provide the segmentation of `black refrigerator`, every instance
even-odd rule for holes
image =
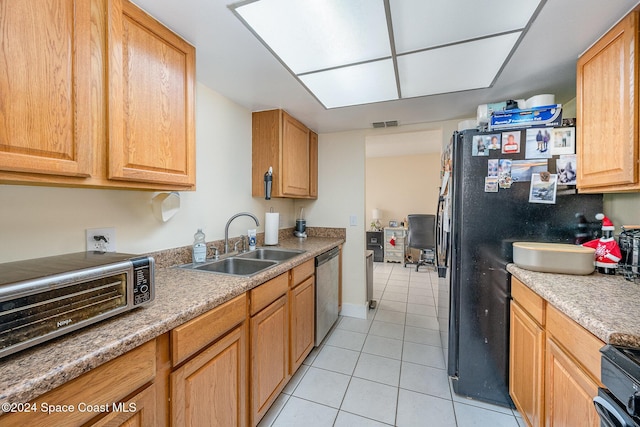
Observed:
[[[443,345],[447,349],[447,368],[455,392],[459,395],[503,406],[514,407],[508,392],[508,377],[510,278],[505,266],[512,261],[512,242],[517,241],[535,241],[574,243],[578,235],[584,238],[585,226],[589,239],[595,236],[600,224],[595,222],[595,214],[602,211],[602,195],[577,195],[572,177],[576,170],[574,157],[569,154],[551,155],[553,143],[559,145],[557,152],[570,153],[575,140],[559,140],[564,131],[568,139],[575,135],[571,128],[546,128],[546,134],[557,136],[557,142],[538,136],[538,130],[515,129],[481,133],[475,130],[455,132],[448,147],[443,154],[443,181],[438,210],[438,259],[440,282],[438,309]]]

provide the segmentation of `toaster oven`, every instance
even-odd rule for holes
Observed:
[[[154,261],[153,257],[107,252],[83,252],[0,264],[0,358],[151,302],[155,298],[154,279]]]

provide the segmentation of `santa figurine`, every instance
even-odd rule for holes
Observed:
[[[612,275],[616,273],[617,266],[621,258],[621,252],[619,247],[613,236],[614,230],[614,225],[604,214],[600,213],[596,215],[596,219],[602,220],[602,237],[599,239],[592,240],[583,244],[583,246],[593,248],[596,250],[595,255],[595,264],[599,273]]]

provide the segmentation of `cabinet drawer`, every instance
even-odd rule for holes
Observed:
[[[315,267],[315,263],[314,259],[311,259],[306,262],[292,269],[292,279],[291,283],[293,288],[300,284],[307,278],[314,274]]]
[[[586,371],[599,383],[601,375],[601,356],[598,350],[606,344],[575,322],[567,317],[552,306],[548,304],[546,316],[547,326],[547,331],[554,337],[556,342],[560,343],[575,360],[579,362]]]
[[[538,295],[516,278],[512,276],[512,283],[511,290],[512,298],[539,324],[543,326],[545,325],[545,300]]]
[[[250,291],[250,316],[254,315],[283,295],[285,295],[288,289],[288,273],[284,273],[255,288]]]
[[[221,336],[246,319],[246,293],[245,293],[198,317],[184,324],[179,326],[171,331],[171,357],[173,366],[178,365],[210,343],[214,341]]]
[[[154,339],[126,353],[35,399],[32,403],[38,411],[5,414],[0,419],[0,423],[3,427],[18,426],[63,426],[81,425],[96,416],[96,412],[79,410],[85,405],[109,405],[120,400],[154,379],[156,368],[156,340]],[[67,405],[76,409],[72,412],[68,411],[62,412],[47,413],[43,408],[54,405]]]

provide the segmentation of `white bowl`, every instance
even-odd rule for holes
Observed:
[[[594,269],[595,249],[581,246],[567,244],[532,242],[513,242],[513,259],[515,264],[519,267],[529,270],[543,272],[568,274],[585,275],[592,273]]]

